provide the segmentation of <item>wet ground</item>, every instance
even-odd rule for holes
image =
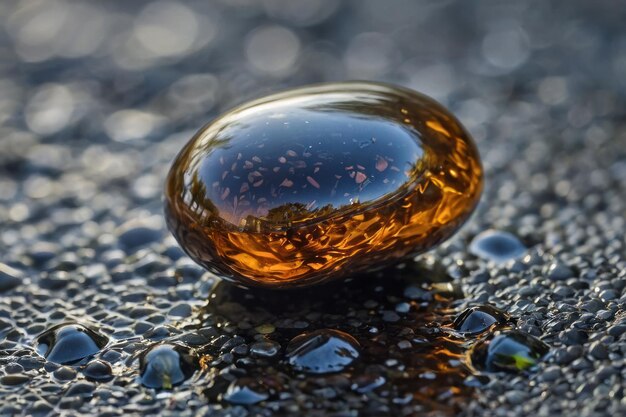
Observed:
[[[626,295],[626,111],[626,10],[610,2],[500,2],[252,1],[95,3],[48,0],[0,3],[0,411],[0,415],[250,415],[373,416],[386,415],[611,416],[625,413]],[[290,86],[341,79],[372,79],[405,85],[435,97],[460,118],[477,141],[486,171],[486,189],[476,214],[456,236],[435,250],[376,274],[298,292],[249,292],[219,281],[186,258],[163,225],[161,196],[163,179],[172,159],[197,128],[237,102]]]

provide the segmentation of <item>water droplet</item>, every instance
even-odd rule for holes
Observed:
[[[67,323],[57,325],[47,330],[37,338],[37,351],[50,361],[60,364],[71,364],[76,363],[99,352],[108,342],[108,338],[100,334],[95,331],[80,324]]]
[[[549,351],[549,347],[545,343],[533,336],[518,330],[510,330],[495,335],[491,338],[478,342],[470,351],[470,357],[472,366],[477,369],[483,369],[490,372],[504,371],[513,372],[517,372],[525,370],[533,366]]]
[[[492,306],[488,305],[481,305],[472,307],[466,309],[458,315],[453,324],[453,327],[457,332],[467,336],[480,334],[488,330],[495,324],[504,324],[508,322],[510,317],[507,313]]]
[[[308,333],[304,333],[292,339],[287,347],[287,356],[289,364],[297,370],[312,373],[321,374],[341,371],[345,368],[353,363],[359,356],[359,343],[353,337],[346,333],[337,330],[329,329],[323,329]]]
[[[164,389],[169,389],[181,383],[192,376],[198,366],[197,358],[193,355],[189,349],[181,345],[167,344],[160,344],[152,347],[143,354],[140,359],[141,379],[141,384],[149,388]]]
[[[111,366],[107,363],[99,360],[94,360],[87,365],[83,370],[84,376],[89,380],[101,382],[102,381],[107,381],[113,378]]]
[[[258,403],[267,399],[269,395],[259,382],[250,378],[242,378],[232,382],[228,387],[223,397],[223,400],[232,404],[245,405],[249,405]]]
[[[507,232],[495,230],[486,230],[477,235],[472,241],[469,247],[469,251],[473,254],[481,258],[492,261],[496,263],[502,263],[509,260],[521,257],[525,252],[526,248],[515,235]]]
[[[263,334],[270,334],[274,332],[275,330],[275,326],[271,324],[266,324],[268,323],[257,326],[255,329],[258,333]]]

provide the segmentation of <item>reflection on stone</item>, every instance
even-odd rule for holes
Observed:
[[[432,247],[450,236],[471,213],[478,200],[482,186],[482,171],[477,151],[469,135],[453,116],[433,100],[407,89],[372,83],[337,83],[292,90],[245,104],[220,117],[197,133],[177,157],[166,181],[165,211],[169,228],[191,258],[224,278],[247,285],[285,288],[308,285],[381,267]]]

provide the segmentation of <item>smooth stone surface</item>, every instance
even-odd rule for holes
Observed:
[[[223,277],[243,284],[272,287],[304,286],[384,266],[398,260],[429,249],[452,235],[473,211],[482,190],[482,168],[477,150],[468,133],[450,113],[432,99],[411,90],[384,84],[355,82],[325,84],[287,91],[250,102],[232,110],[201,129],[177,156],[166,181],[165,209],[168,226],[184,250],[199,264]]]
[[[514,259],[521,257],[527,249],[517,237],[511,233],[497,230],[486,230],[474,237],[469,247],[469,251],[473,254],[481,258],[498,263],[502,263]]]
[[[99,352],[109,342],[107,337],[91,329],[80,324],[72,323],[66,323],[57,325],[47,330],[37,338],[37,351],[49,361],[60,364],[73,364],[91,356]]]
[[[359,356],[359,343],[351,335],[337,330],[329,329],[322,329],[308,333],[304,333],[292,339],[287,347],[287,359],[289,364],[296,370],[314,374],[323,374],[337,372],[341,371],[352,364]]]

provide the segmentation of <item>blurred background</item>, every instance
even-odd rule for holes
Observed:
[[[533,204],[529,193],[549,193],[575,202],[583,197],[576,193],[576,183],[595,181],[599,187],[626,175],[624,160],[608,154],[603,164],[604,143],[626,143],[625,134],[611,122],[623,118],[626,87],[626,9],[611,1],[530,1],[526,2],[275,0],[152,1],[110,2],[58,0],[1,1],[0,7],[0,222],[17,226],[0,237],[0,244],[15,251],[15,242],[27,243],[38,221],[51,219],[56,227],[39,223],[37,233],[68,231],[94,219],[93,236],[99,236],[131,218],[152,215],[160,225],[162,179],[173,157],[194,131],[219,113],[245,100],[288,87],[331,80],[360,79],[388,81],[414,88],[439,100],[462,120],[480,146],[488,177],[498,174],[501,187],[492,191],[505,200],[516,195],[516,207]],[[588,148],[573,172],[570,165],[550,164],[552,158]],[[498,226],[507,227],[513,208],[493,208],[490,218]]]

